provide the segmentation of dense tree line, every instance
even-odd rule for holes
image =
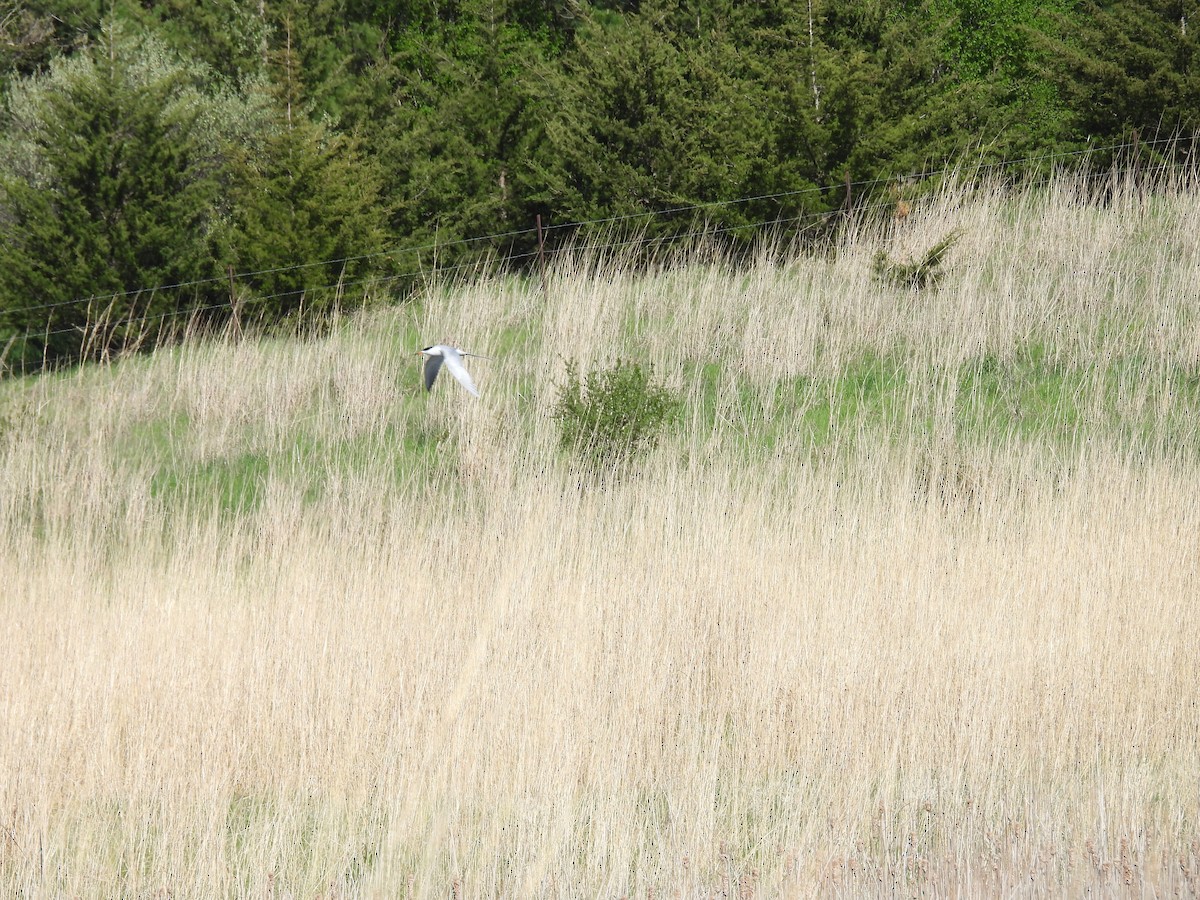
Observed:
[[[667,0],[227,0],[217,3],[35,0],[0,5],[0,335],[9,365],[30,366],[155,339],[184,312],[216,324],[232,315],[265,322],[359,301],[376,286],[403,288],[407,274],[460,260],[469,252],[519,253],[530,250],[534,217],[557,223],[618,217],[652,235],[692,228],[695,214],[664,212],[709,203],[704,217],[735,240],[760,222],[804,223],[865,194],[965,157],[1027,168],[1052,155],[1140,138],[1142,153],[1164,152],[1150,138],[1182,135],[1177,152],[1189,151],[1200,110],[1194,0],[801,0],[793,3]],[[471,238],[505,233],[485,246]]]

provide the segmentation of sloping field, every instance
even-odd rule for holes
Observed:
[[[432,291],[419,304],[358,315],[319,339],[194,343],[106,366],[0,384],[0,893],[28,897],[425,897],[1196,896],[1200,888],[1200,194],[1192,184],[1144,197],[1119,185],[1100,199],[1068,180],[1034,192],[950,189],[890,227],[848,234],[826,254],[778,253],[740,270],[706,258],[650,273],[582,254],[550,275],[549,289],[514,279]],[[568,360],[588,369],[625,357],[650,362],[684,407],[659,448],[630,472],[594,479],[559,449],[551,410]],[[476,402],[448,378],[421,394],[416,348],[444,339],[495,358],[469,361],[483,397]],[[878,250],[901,263],[956,232],[941,282],[918,291],[887,284],[874,273]]]

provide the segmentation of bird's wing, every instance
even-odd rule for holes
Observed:
[[[451,374],[474,396],[478,397],[479,393],[474,384],[470,375],[462,364],[461,356],[457,351],[449,350],[445,352],[445,359],[446,365]]]
[[[437,376],[443,361],[443,356],[426,356],[423,369],[424,384],[426,391],[430,390]]]

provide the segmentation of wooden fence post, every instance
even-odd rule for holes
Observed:
[[[540,273],[542,287],[544,300],[548,303],[548,291],[544,250],[544,236],[541,213],[536,215],[536,223],[538,242],[538,253]]]
[[[233,327],[232,332],[235,337],[240,339],[242,334],[240,319],[240,302],[237,296],[234,269],[231,264],[228,268],[228,272],[230,287],[230,301]]]

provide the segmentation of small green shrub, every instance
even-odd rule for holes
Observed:
[[[876,253],[873,264],[874,272],[879,279],[895,286],[917,290],[936,285],[945,274],[941,266],[945,255],[959,237],[959,232],[952,232],[928,250],[921,258],[902,263],[894,261],[882,249]]]
[[[680,402],[668,389],[654,381],[652,367],[644,371],[639,364],[619,361],[611,367],[594,371],[582,380],[575,363],[568,363],[565,383],[560,388],[554,415],[560,426],[561,445],[594,464],[605,465],[622,463],[655,446],[663,429],[676,415]]]

